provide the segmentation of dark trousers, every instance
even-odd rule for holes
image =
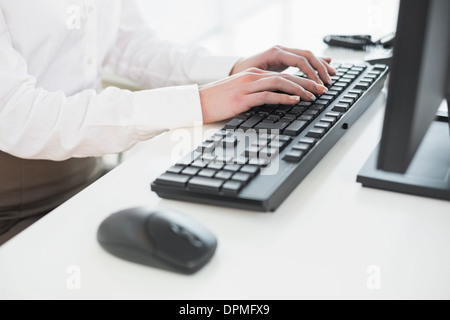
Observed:
[[[105,172],[100,158],[76,158],[63,161],[31,160],[21,159],[0,151],[0,246],[49,212],[70,198],[100,177]]]

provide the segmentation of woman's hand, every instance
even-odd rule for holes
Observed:
[[[331,84],[330,75],[336,75],[336,70],[329,65],[331,58],[317,58],[312,52],[305,50],[293,49],[280,46],[276,46],[264,52],[248,58],[245,58],[237,62],[232,70],[231,74],[239,73],[249,68],[254,67],[264,70],[281,72],[288,67],[297,67],[308,76],[308,78],[320,84]]]
[[[301,100],[311,101],[316,99],[315,95],[324,94],[327,90],[324,84],[331,85],[330,75],[336,75],[336,70],[329,65],[331,58],[319,58],[309,51],[276,46],[264,52],[251,57],[239,60],[234,66],[229,77],[223,80],[208,84],[200,87],[200,95],[204,123],[210,123],[230,118],[253,107],[265,104],[282,104],[291,105],[296,104]],[[281,72],[288,67],[298,67],[308,78],[308,80]]]
[[[246,111],[253,107],[265,104],[281,104],[292,105],[296,104],[301,100],[311,101],[316,99],[314,94],[323,94],[327,91],[326,87],[311,80],[302,78],[292,75],[280,73],[272,71],[267,71],[256,68],[251,68],[247,70],[233,75],[225,79],[212,83],[200,86],[200,98],[202,106],[203,120],[204,123],[210,123],[230,118],[238,114]]]

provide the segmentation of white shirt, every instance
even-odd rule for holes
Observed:
[[[0,0],[0,150],[21,158],[63,160],[72,157],[98,156],[125,151],[137,143],[174,128],[194,125],[202,122],[198,84],[213,81],[228,75],[237,58],[213,56],[200,47],[182,47],[160,39],[150,29],[141,15],[142,10],[137,0]],[[102,68],[111,67],[118,75],[130,79],[146,89],[134,92],[113,87],[101,88]]]

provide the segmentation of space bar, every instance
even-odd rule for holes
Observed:
[[[189,181],[188,186],[189,189],[193,189],[201,191],[205,191],[218,192],[224,183],[224,180],[211,178],[199,177],[194,177]]]

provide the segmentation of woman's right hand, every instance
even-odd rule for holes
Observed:
[[[245,71],[238,73],[219,81],[203,85],[199,87],[203,118],[203,122],[206,124],[228,119],[248,110],[253,107],[268,104],[277,104],[292,105],[297,104],[300,100],[311,101],[315,100],[315,95],[319,95],[323,94],[327,91],[326,87],[311,80],[284,73],[263,70],[256,68],[250,68]]]

